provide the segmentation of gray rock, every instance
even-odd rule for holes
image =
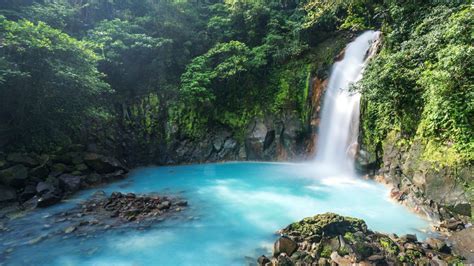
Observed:
[[[81,177],[68,174],[64,174],[59,177],[59,179],[60,187],[66,191],[74,192],[79,190],[81,187]]]
[[[59,193],[60,192],[56,190],[54,191],[49,191],[44,194],[38,198],[36,202],[37,206],[41,208],[50,206],[57,203],[61,201],[62,197],[63,196]]]
[[[73,232],[77,229],[75,226],[71,226],[67,227],[64,231],[65,234],[69,234]]]
[[[296,251],[297,247],[297,243],[287,237],[280,237],[274,244],[273,254],[275,257],[282,253],[284,253],[290,256]]]
[[[54,191],[55,189],[55,187],[51,184],[47,182],[39,182],[36,187],[36,192],[40,195],[41,195],[49,191]]]
[[[474,227],[471,227],[464,230],[458,232],[454,232],[448,239],[448,240],[452,246],[453,252],[466,258],[465,264],[474,264]]]
[[[0,172],[0,182],[8,186],[10,186],[16,188],[20,188],[24,186],[26,182],[28,176],[28,172],[26,167],[20,164],[8,168],[1,171]]]

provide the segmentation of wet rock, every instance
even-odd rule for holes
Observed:
[[[416,235],[411,234],[407,234],[402,236],[399,238],[403,241],[408,242],[416,242],[417,240],[417,239]]]
[[[340,216],[332,213],[328,213],[306,218],[301,221],[292,224],[279,232],[285,236],[279,238],[275,243],[272,263],[278,265],[281,254],[288,254],[290,261],[284,260],[289,265],[314,265],[316,258],[319,265],[327,265],[331,264],[346,265],[356,264],[367,265],[398,265],[404,264],[424,265],[442,262],[446,263],[460,259],[441,243],[428,241],[429,244],[418,242],[415,235],[406,235],[399,238],[395,235],[386,235],[368,230],[364,221],[353,218]],[[433,261],[433,254],[437,255],[439,261]],[[282,250],[281,246],[289,249]]]
[[[60,187],[66,191],[73,192],[78,191],[81,187],[81,177],[68,174],[64,174],[59,177],[59,181]]]
[[[161,203],[156,207],[160,210],[162,210],[169,209],[171,207],[171,203],[169,201],[165,201]]]
[[[62,197],[61,193],[59,191],[55,190],[51,191],[48,191],[42,195],[37,199],[37,207],[43,208],[46,207],[50,206],[57,203],[61,201]]]
[[[7,202],[12,202],[17,200],[17,196],[16,191],[12,188],[2,185],[0,185],[0,203]]]
[[[47,237],[46,235],[43,235],[39,236],[29,241],[28,240],[28,244],[33,245],[38,243],[46,239]]]
[[[181,200],[175,203],[177,204],[174,205],[179,206],[183,206],[181,207],[186,206],[188,205],[188,202],[184,200]]]
[[[284,253],[288,255],[290,257],[297,248],[297,245],[294,241],[289,238],[285,237],[281,237],[274,243],[273,254],[274,256],[278,256],[279,254]]]
[[[69,234],[75,231],[76,231],[77,228],[74,226],[70,226],[68,227],[64,230],[65,235],[66,234]]]
[[[36,187],[36,192],[40,195],[41,195],[49,191],[54,191],[55,189],[53,185],[47,182],[39,182]]]
[[[264,266],[268,263],[271,263],[270,259],[269,259],[265,256],[263,255],[259,257],[257,261],[259,266]]]
[[[276,266],[293,266],[294,264],[288,256],[284,253],[283,253],[279,255],[276,262]]]
[[[154,220],[165,213],[172,210],[177,211],[182,211],[184,206],[172,209],[171,206],[177,206],[175,203],[183,200],[173,200],[165,197],[153,196],[142,196],[131,193],[123,194],[119,192],[113,192],[108,198],[102,190],[94,194],[86,203],[82,204],[80,212],[85,215],[92,215],[96,218],[118,218],[124,221],[135,221]]]
[[[87,153],[84,158],[85,163],[100,174],[104,174],[113,172],[119,170],[127,170],[127,169],[121,162],[114,158],[101,155],[94,153]]]
[[[100,191],[96,191],[91,197],[92,200],[100,201],[105,199],[107,198],[107,194],[102,190],[98,190]]]
[[[0,182],[1,182],[6,185],[15,188],[22,188],[26,183],[27,178],[28,176],[28,172],[26,167],[20,164],[0,171]]]
[[[20,195],[20,201],[23,202],[24,202],[32,198],[36,195],[37,191],[36,190],[36,186],[35,186],[31,184],[31,185],[26,186],[23,191]]]

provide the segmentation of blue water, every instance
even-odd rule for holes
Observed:
[[[324,167],[304,164],[257,163],[223,163],[169,167],[154,167],[137,169],[125,180],[100,188],[83,192],[67,202],[13,220],[7,225],[12,231],[0,234],[0,255],[13,246],[8,256],[0,257],[6,265],[246,265],[260,255],[271,252],[272,245],[276,238],[274,232],[299,219],[328,211],[364,219],[372,230],[402,234],[414,233],[422,238],[429,223],[399,205],[388,200],[388,190],[383,186],[356,178],[336,174],[332,171],[325,171]],[[118,229],[87,237],[66,237],[56,234],[36,244],[29,244],[30,240],[57,230],[56,225],[49,226],[44,224],[52,214],[67,210],[99,189],[109,192],[116,191],[142,193],[157,192],[167,195],[178,195],[189,201],[189,208],[172,219],[164,221],[144,230],[130,229],[126,230]]]

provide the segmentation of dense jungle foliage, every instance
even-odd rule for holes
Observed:
[[[469,1],[411,1],[355,0],[345,1],[305,0],[258,1],[228,0],[191,1],[137,0],[3,0],[0,5],[0,144],[45,151],[59,145],[84,141],[96,137],[97,132],[116,128],[133,134],[140,145],[148,145],[150,140],[164,144],[171,138],[200,138],[212,127],[225,126],[240,134],[252,117],[269,113],[297,112],[304,123],[308,118],[308,89],[310,77],[326,78],[334,57],[352,35],[367,29],[379,29],[383,32],[384,44],[379,56],[369,65],[363,81],[357,89],[363,91],[365,107],[363,125],[365,142],[375,147],[392,131],[401,132],[407,142],[421,138],[428,146],[426,158],[453,163],[457,161],[472,161],[474,152],[473,129],[474,114],[472,8]]]

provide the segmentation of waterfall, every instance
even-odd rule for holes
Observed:
[[[359,93],[350,91],[351,85],[360,80],[368,58],[371,54],[370,50],[371,46],[375,44],[379,37],[380,33],[375,31],[367,31],[358,37],[352,42],[347,45],[343,59],[333,65],[333,66],[324,98],[318,137],[315,161],[319,163],[338,170],[354,172],[354,159],[358,150],[359,111],[360,97]]]

